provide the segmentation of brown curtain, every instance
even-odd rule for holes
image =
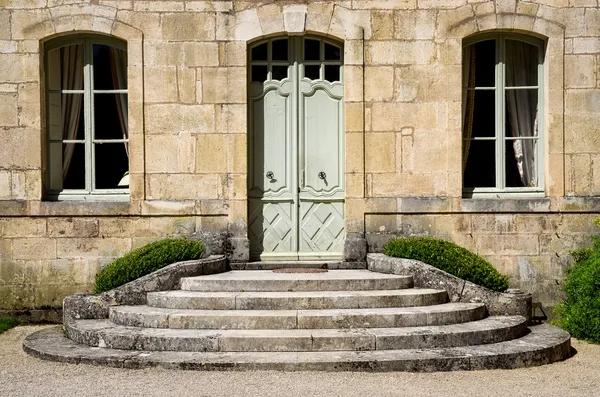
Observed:
[[[462,170],[465,171],[470,147],[470,138],[472,137],[473,129],[474,110],[475,102],[475,91],[466,89],[475,87],[476,56],[475,45],[470,45],[463,50],[463,88],[462,109],[463,131],[462,164]]]
[[[110,56],[111,73],[113,82],[115,89],[127,89],[127,54],[125,51],[111,47],[109,52]],[[123,139],[128,139],[128,109],[127,94],[116,93],[115,96],[119,120],[121,128]],[[125,147],[127,155],[129,156],[129,146],[128,142],[125,142]]]
[[[61,80],[61,90],[68,90],[83,89],[83,45],[72,45],[60,48]],[[79,126],[83,94],[63,94],[61,100],[62,140],[75,140]],[[76,143],[68,143],[64,145],[63,154],[63,164],[62,173],[64,181],[67,177]]]

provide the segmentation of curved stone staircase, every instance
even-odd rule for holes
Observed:
[[[70,339],[49,331],[39,336],[54,341],[41,350],[35,336],[25,343],[25,349],[41,357],[70,362],[83,362],[135,368],[151,366],[190,369],[347,370],[404,371],[437,371],[519,367],[544,364],[568,358],[570,354],[570,337],[564,331],[546,324],[529,328],[523,316],[488,316],[485,303],[449,303],[446,290],[413,288],[413,277],[372,272],[367,270],[333,270],[323,273],[276,273],[269,270],[249,270],[182,278],[180,290],[147,293],[147,305],[110,307],[108,319],[75,320],[66,325]]]

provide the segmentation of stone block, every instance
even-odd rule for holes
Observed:
[[[18,112],[19,125],[23,127],[40,128],[40,122],[41,118],[40,109],[40,105],[41,101],[40,96],[40,89],[38,84],[34,83],[27,84],[19,84]],[[0,110],[3,105],[0,104]],[[3,102],[0,98],[0,103]]]
[[[330,2],[308,2],[307,6],[306,31],[318,32],[322,33],[328,31],[331,21],[331,17],[333,13],[334,4]]]
[[[179,97],[179,102],[184,103],[191,104],[196,102],[196,69],[177,69],[177,78]]]
[[[203,173],[215,173],[217,172],[224,173],[228,171],[227,163],[228,161],[228,135],[224,134],[202,134],[197,136],[196,147],[196,172]]]
[[[395,12],[394,35],[395,38],[403,40],[422,40],[433,39],[436,26],[436,18],[437,14],[436,10],[414,10],[409,11],[399,11]]]
[[[363,134],[361,133],[346,133],[346,151],[345,149],[346,159],[345,164],[347,173],[364,172],[364,160],[363,155],[364,151]]]
[[[405,65],[430,64],[435,60],[436,54],[436,47],[434,41],[420,40],[413,40],[409,41],[401,40],[395,41],[373,41],[368,43],[366,53],[366,63],[369,65]]]
[[[216,123],[217,121],[216,132],[223,133],[233,133],[238,134],[240,133],[245,134],[247,129],[247,113],[245,105],[237,104],[225,104],[216,106]]]
[[[364,129],[364,117],[363,104],[359,102],[345,102],[345,128],[347,132],[362,132]]]
[[[538,235],[534,234],[484,234],[475,236],[477,251],[477,253],[484,255],[538,255],[540,251]]]
[[[11,14],[11,25],[12,39],[41,39],[55,33],[51,15],[48,9],[31,9],[29,10],[14,10]]]
[[[592,88],[596,86],[596,57],[593,55],[565,55],[565,69],[568,73],[565,73],[565,88]]]
[[[220,177],[214,174],[149,174],[147,177],[147,198],[151,200],[184,200],[189,199],[193,200],[202,199],[220,199],[223,194],[223,188]]]
[[[218,66],[219,62],[218,43],[214,42],[187,42],[181,44],[183,55],[183,61],[185,66],[190,67],[213,66]]]
[[[396,133],[372,133],[366,135],[365,147],[366,167],[365,172],[395,172],[396,152]]]
[[[18,113],[18,95],[15,93],[0,93],[0,123],[3,127],[18,126],[19,122]]]
[[[161,20],[162,31],[164,39],[174,41],[209,41],[215,39],[215,30],[216,26],[215,15],[212,13],[174,13],[170,14],[163,14]]]
[[[83,218],[49,218],[47,222],[48,234],[49,237],[99,237],[99,227],[97,219]]]
[[[386,40],[393,39],[394,33],[394,12],[385,10],[374,10],[371,17],[372,33],[372,40]]]
[[[177,71],[175,67],[163,67],[145,66],[145,84],[146,82],[145,99],[146,103],[153,103],[178,102],[178,94]]]
[[[365,71],[365,101],[391,101],[393,95],[394,85],[389,83],[394,80],[394,70],[392,66],[380,66],[378,67],[367,67]]]
[[[364,9],[387,10],[398,10],[415,9],[417,6],[417,0],[398,0],[394,1],[382,0],[353,0],[353,8],[358,9]]]
[[[202,68],[202,103],[245,103],[246,91],[245,92],[246,80],[245,68]]]
[[[58,258],[77,258],[100,257],[109,257],[111,258],[121,256],[131,250],[131,238],[66,238],[64,239],[56,239],[56,254]]]
[[[135,218],[129,217],[127,218],[99,218],[98,221],[99,236],[104,238],[109,237],[136,237],[153,235],[149,228],[149,224],[150,220],[147,218]]]
[[[47,238],[17,238],[12,240],[12,257],[15,259],[30,260],[53,259],[57,258],[57,243],[55,239]]]
[[[289,34],[301,34],[305,32],[306,28],[307,6],[299,4],[297,5],[287,5],[283,7],[283,12],[284,30]]]
[[[145,40],[159,40],[163,38],[162,36],[163,32],[161,26],[161,14],[153,12],[146,12],[142,13],[129,10],[118,10],[116,20],[129,25],[143,32]]]
[[[262,36],[263,32],[257,12],[255,8],[241,11],[235,13],[235,20],[232,29],[232,33],[234,40],[247,41]]]
[[[11,39],[10,18],[11,13],[7,10],[0,10],[0,40],[7,40]]]
[[[12,192],[11,187],[12,181],[12,175],[10,171],[6,170],[0,170],[0,200],[8,199],[12,198]],[[2,233],[0,228],[0,235]]]
[[[280,33],[285,31],[284,26],[284,15],[282,12],[282,7],[278,4],[267,4],[258,8],[257,13],[261,28],[264,35],[269,34]]]
[[[158,134],[162,133],[175,134],[185,131],[185,132],[196,133],[214,132],[215,128],[215,113],[214,106],[210,105],[190,105],[168,104],[155,104],[153,105],[146,105],[146,132],[149,134]]]
[[[495,214],[491,215],[485,214],[481,214],[473,217],[472,226],[474,233],[517,233],[517,220],[516,215],[508,214]]]
[[[45,237],[47,230],[46,219],[40,218],[22,217],[16,218],[5,218],[0,221],[2,236],[5,238],[16,238],[39,237]]]
[[[194,171],[196,139],[190,132],[182,132],[178,134],[158,135],[148,135],[146,142],[146,171],[150,173],[165,172],[177,172],[188,173]]]

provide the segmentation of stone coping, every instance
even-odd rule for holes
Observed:
[[[65,298],[63,302],[63,322],[68,328],[68,324],[74,320],[85,319],[99,319],[108,318],[110,306],[123,305],[146,305],[147,293],[152,292],[179,289],[181,278],[220,273],[229,270],[225,256],[221,255],[212,255],[206,258],[174,263],[121,286],[97,295],[89,294],[76,294]]]
[[[383,254],[372,253],[367,255],[368,270],[383,273],[402,275],[409,275],[413,277],[415,287],[422,288],[445,289],[451,302],[481,302],[485,304],[490,315],[520,315],[527,318],[528,323],[531,323],[532,309],[532,295],[527,293],[504,293],[493,291],[457,277],[437,268],[417,260],[391,257]]]

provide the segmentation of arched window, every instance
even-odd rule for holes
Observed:
[[[464,41],[463,54],[463,186],[465,196],[478,195],[540,193],[544,192],[543,175],[543,60],[544,41],[533,37],[513,34],[482,34]]]
[[[128,118],[127,59],[126,42],[99,36],[79,36],[55,39],[45,45],[46,126],[47,130],[47,198],[52,199],[82,199],[99,198],[103,196],[128,197],[129,147]]]

